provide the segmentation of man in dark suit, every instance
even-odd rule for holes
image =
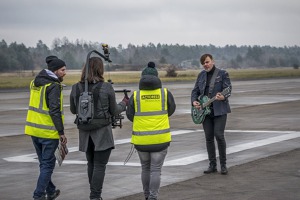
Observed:
[[[215,143],[214,139],[215,137],[218,145],[220,163],[221,167],[221,174],[226,175],[228,172],[226,165],[226,144],[224,132],[226,124],[227,118],[227,113],[231,112],[228,99],[230,92],[225,96],[220,93],[225,89],[229,87],[231,92],[231,82],[229,76],[227,72],[216,67],[213,58],[211,54],[205,54],[200,57],[200,62],[203,66],[204,70],[199,73],[197,80],[191,94],[191,101],[192,105],[199,109],[203,109],[198,101],[205,96],[209,98],[215,97],[215,101],[209,105],[211,112],[205,118],[203,122],[203,127],[205,134],[207,151],[208,153],[209,165],[208,169],[203,172],[207,174],[217,172],[217,163],[216,158]]]

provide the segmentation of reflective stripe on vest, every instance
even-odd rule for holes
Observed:
[[[43,86],[37,87],[34,85],[33,80],[30,85],[30,100],[29,105],[26,122],[25,129],[25,134],[42,138],[56,139],[60,138],[57,130],[56,129],[51,117],[49,113],[49,109],[46,102],[46,89],[52,84],[59,84],[57,83],[50,83]],[[62,119],[64,122],[63,107],[63,97],[62,92],[61,90],[60,97],[60,110],[62,114]]]
[[[135,113],[133,121],[133,130],[132,134],[131,143],[138,145],[146,145],[166,143],[171,141],[171,137],[169,121],[167,109],[167,89],[146,90],[134,91],[134,96]]]

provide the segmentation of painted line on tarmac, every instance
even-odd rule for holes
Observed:
[[[285,133],[284,135],[266,138],[267,139],[258,140],[229,147],[226,149],[227,153],[227,155],[234,153],[240,152],[242,151],[251,149],[275,143],[300,137],[300,132],[292,131],[263,131],[261,132],[268,133]],[[164,166],[175,166],[192,164],[198,162],[203,161],[208,159],[207,157],[207,153],[203,153],[201,154],[197,154],[193,156],[190,156],[178,159],[167,161],[165,161]],[[230,132],[246,132],[255,133],[259,131],[245,131],[238,130]]]
[[[34,154],[29,154],[11,157],[3,158],[5,160],[9,162],[38,162],[36,153],[32,153]],[[172,131],[172,136],[190,133],[202,131],[204,130],[178,130],[176,131]],[[86,164],[86,161],[72,160],[67,160],[67,159],[62,163],[67,164]],[[130,143],[131,139],[132,138],[129,138],[125,139],[115,140],[115,145],[125,144]],[[80,151],[78,147],[69,147],[69,149],[68,147],[69,153]],[[124,162],[109,162],[108,165],[124,165]],[[138,166],[141,164],[137,163],[130,163],[132,164],[127,163],[126,165],[134,166]]]
[[[226,132],[254,133],[261,133],[280,134],[284,134],[282,135],[273,137],[269,137],[264,139],[258,140],[233,146],[227,148],[227,155],[231,154],[267,145],[284,141],[300,137],[300,132],[296,131],[277,131],[255,130],[226,130]],[[165,163],[164,161],[164,166],[180,166],[187,165],[202,161],[207,160],[207,153],[203,153],[199,154],[196,154],[192,156],[185,156],[181,158],[177,159],[170,160],[169,161],[167,157]],[[36,154],[30,154],[11,157],[3,158],[5,160],[9,162],[38,162]],[[199,132],[203,132],[203,130],[178,130],[176,131],[172,131],[172,136],[192,133]],[[86,161],[75,160],[71,160],[65,159],[63,164],[86,164]],[[130,143],[130,138],[126,139],[116,140],[115,145]],[[108,165],[115,166],[124,166],[124,163],[125,162],[109,162]],[[125,166],[140,166],[140,163],[128,162]],[[70,153],[78,151],[78,147],[72,147],[68,149]]]

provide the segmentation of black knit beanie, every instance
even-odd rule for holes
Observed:
[[[55,56],[50,56],[46,57],[46,62],[49,70],[53,72],[65,66],[66,66],[65,62],[57,57]]]
[[[149,62],[146,68],[143,69],[142,74],[143,75],[152,75],[158,77],[158,73],[155,67],[155,63],[153,62]]]

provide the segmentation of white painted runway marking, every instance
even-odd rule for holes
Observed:
[[[254,141],[233,146],[227,148],[227,154],[237,153],[238,152],[263,146],[292,139],[300,137],[300,132],[296,131],[278,131],[256,130],[226,130],[226,132],[254,133],[261,133],[280,134],[284,134],[282,135],[273,137],[269,137],[264,139]],[[187,165],[202,161],[207,160],[207,153],[203,153],[201,154],[196,154],[192,156],[185,157],[177,159],[169,160],[166,157],[166,161],[164,162],[164,166],[180,166]],[[34,154],[30,154],[11,157],[3,158],[5,160],[9,162],[37,162],[37,157],[35,153]],[[197,132],[203,132],[203,130],[180,130],[171,132],[173,136],[192,133]],[[86,164],[86,161],[70,160],[66,159],[63,164]],[[128,139],[116,140],[115,143],[116,145],[130,143],[130,138],[126,138]],[[124,166],[124,163],[125,162],[109,162],[108,165],[119,166]],[[128,162],[125,166],[140,166],[140,163]],[[68,149],[70,153],[78,151],[78,147],[72,147]]]
[[[300,132],[296,132],[290,131],[292,132],[284,131],[270,131],[270,133],[280,133],[285,132],[285,135],[277,136],[255,141],[233,146],[226,149],[228,155],[234,153],[263,146],[283,141],[300,137]],[[203,161],[208,159],[207,157],[207,153],[201,153],[203,154],[199,154],[192,156],[186,157],[178,159],[167,161],[164,164],[164,166],[175,166],[192,164],[198,162]],[[259,131],[245,131],[247,132],[253,132],[251,133],[258,132]],[[246,132],[239,130],[241,131],[235,131],[238,132]],[[268,131],[264,131],[262,132],[268,133]],[[229,132],[231,131],[226,131]]]

